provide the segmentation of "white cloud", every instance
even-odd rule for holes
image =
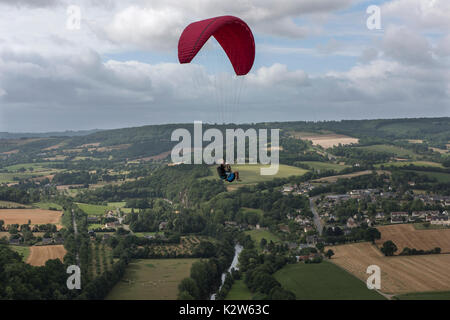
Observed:
[[[40,6],[7,6],[0,0],[0,35],[0,111],[3,118],[1,131],[25,131],[36,130],[122,127],[149,123],[180,122],[195,120],[217,121],[219,95],[231,96],[205,68],[195,63],[179,66],[174,55],[179,35],[190,21],[230,13],[248,21],[258,38],[258,60],[252,72],[242,80],[244,85],[240,105],[239,121],[254,121],[308,119],[319,120],[341,118],[450,115],[450,76],[449,71],[450,39],[442,15],[449,16],[445,2],[438,3],[439,12],[420,14],[408,7],[406,1],[394,0],[382,8],[384,33],[369,34],[363,20],[350,41],[347,32],[353,25],[346,14],[344,18],[338,14],[327,20],[328,15],[355,2],[348,0],[307,1],[289,0],[280,1],[159,0],[117,1],[81,0],[82,30],[72,31],[65,29],[66,11],[64,5],[44,6],[47,2],[40,2]],[[325,35],[312,39],[306,46],[304,41],[294,41],[306,36],[317,35],[322,28]],[[315,71],[317,61],[325,61],[329,71],[322,73]],[[429,36],[424,26],[441,29]],[[311,71],[309,75],[298,66],[306,64]],[[346,28],[341,30],[333,27],[340,21]],[[414,8],[420,2],[411,0]],[[359,13],[350,12],[354,19]],[[414,23],[415,14],[419,22]],[[225,79],[232,77],[220,75]]]
[[[411,64],[423,64],[430,65],[435,63],[432,54],[432,47],[426,38],[418,33],[403,26],[399,27],[395,26],[387,27],[383,40],[382,46],[386,55],[404,63]]]
[[[285,87],[297,88],[300,86],[308,85],[308,76],[305,72],[301,70],[289,71],[286,65],[276,63],[269,67],[262,67],[256,70],[255,72],[248,75],[248,83],[258,86],[261,86],[262,88],[269,87],[273,88],[276,87],[282,88]]]
[[[437,29],[447,33],[450,26],[450,21],[449,17],[450,7],[450,1],[446,0],[392,0],[382,5],[382,17],[393,18],[399,19],[404,24],[415,27],[420,29],[427,28]]]
[[[37,8],[44,7],[52,7],[57,5],[61,3],[61,1],[55,0],[0,0],[0,6],[1,4],[19,7],[33,7]]]
[[[127,43],[139,48],[154,50],[167,50],[175,48],[176,40],[182,32],[181,24],[180,22],[184,20],[180,11],[167,9],[156,10],[151,8],[140,8],[135,6],[131,6],[115,15],[111,24],[106,27],[106,34],[108,38],[118,44]]]
[[[190,22],[220,15],[237,15],[249,23],[252,29],[256,32],[289,38],[303,38],[309,34],[317,32],[317,28],[305,25],[298,25],[294,18],[303,17],[309,15],[319,15],[348,7],[355,0],[325,0],[321,1],[309,0],[254,1],[190,0],[182,1],[166,0],[164,1],[141,1],[137,4],[129,6],[122,4],[123,8],[116,13],[111,23],[104,27],[105,31],[99,34],[113,41],[129,44],[147,49],[163,49],[172,48],[176,45],[178,38],[182,31]]]
[[[450,56],[450,34],[448,34],[448,35],[440,40],[435,49],[435,53],[439,56],[443,57]]]

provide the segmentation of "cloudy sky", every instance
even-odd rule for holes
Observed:
[[[446,0],[227,0],[115,0],[0,0],[0,131],[18,132],[115,128],[162,123],[190,122],[196,120],[211,122],[254,122],[280,120],[315,120],[450,116],[450,1]],[[246,21],[254,33],[256,44],[256,59],[252,71],[245,77],[233,78],[231,66],[222,52],[212,40],[191,64],[179,65],[177,57],[177,41],[185,26],[193,21],[226,14],[238,16]],[[369,30],[366,23],[369,16],[365,9],[376,4],[381,10],[381,29]],[[75,27],[71,5],[76,5],[80,10],[80,28]]]

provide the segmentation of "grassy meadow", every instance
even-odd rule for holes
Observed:
[[[233,285],[228,294],[225,300],[251,300],[252,298],[252,294],[245,283],[244,284],[244,280],[237,280],[235,281],[234,281]]]
[[[342,165],[333,163],[314,161],[302,161],[301,163],[306,165],[311,168],[317,170],[333,170],[338,171],[338,172],[350,167],[349,165]]]
[[[23,261],[27,261],[28,257],[30,253],[30,248],[26,246],[10,246],[10,248],[23,256]]]
[[[261,182],[269,181],[278,178],[285,178],[291,176],[300,176],[306,173],[308,170],[296,167],[285,165],[280,164],[278,172],[276,175],[261,175],[260,169],[265,167],[268,168],[268,165],[263,165],[257,164],[253,165],[249,164],[243,165],[232,165],[232,171],[239,171],[241,181],[235,181],[229,185],[244,185],[255,184]],[[210,168],[212,175],[207,179],[218,179],[217,171],[215,166],[211,166]]]
[[[60,205],[55,203],[49,202],[35,202],[37,203],[33,203],[33,206],[38,208],[46,210],[50,210],[50,208],[53,208],[59,210],[63,210],[63,207]]]
[[[397,296],[394,298],[401,300],[450,300],[450,291],[439,291],[435,292],[426,292],[410,293]]]
[[[264,238],[268,241],[267,242],[273,241],[275,243],[279,242],[281,241],[278,236],[274,234],[269,231],[265,230],[251,230],[249,231],[245,231],[245,235],[246,234],[250,235],[253,240],[255,241],[257,246],[259,246],[260,240]]]
[[[79,208],[87,214],[93,216],[99,216],[104,215],[107,211],[111,210],[115,210],[115,207],[109,206],[97,205],[82,203],[76,203]]]
[[[293,292],[296,296],[298,300],[351,300],[355,299],[362,300],[375,300],[384,299],[384,297],[374,291],[368,289],[365,283],[355,277],[337,266],[327,261],[317,264],[309,264],[299,263],[287,265],[273,275],[281,283],[284,288]]]
[[[415,159],[417,158],[417,154],[410,150],[396,146],[392,145],[381,144],[379,145],[373,145],[369,146],[359,147],[357,148],[363,149],[368,151],[383,152],[393,153],[396,157],[405,158]]]
[[[173,300],[177,299],[178,291],[178,286],[182,279],[187,278],[190,274],[191,265],[198,259],[142,259],[133,261],[129,264],[123,277],[119,283],[115,285],[106,298],[106,300]]]

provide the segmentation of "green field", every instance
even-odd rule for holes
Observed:
[[[47,176],[56,172],[59,170],[46,167],[46,163],[25,163],[19,164],[9,166],[4,168],[7,172],[3,173],[0,173],[0,183],[10,183],[14,182],[18,180],[27,179],[35,177]],[[22,168],[27,170],[24,172],[18,172]],[[31,167],[34,171],[28,171]]]
[[[250,235],[253,240],[255,241],[257,246],[259,246],[259,244],[262,238],[264,238],[268,241],[266,242],[274,241],[272,242],[276,243],[281,241],[278,236],[277,236],[269,231],[265,230],[252,230],[248,231],[245,231],[245,235],[246,234]]]
[[[416,230],[425,230],[442,229],[448,229],[450,228],[449,226],[441,225],[431,225],[431,224],[427,227],[425,227],[424,223],[414,223],[413,225]]]
[[[105,226],[104,224],[89,224],[88,226],[88,230],[92,230],[102,228],[106,227]]]
[[[347,165],[343,165],[332,163],[323,162],[315,161],[302,161],[301,164],[304,164],[308,166],[313,169],[318,170],[334,170],[339,172],[346,168],[351,167]]]
[[[108,202],[108,206],[110,207],[119,208],[124,208],[126,204],[126,202],[124,201],[120,202]]]
[[[308,264],[300,263],[287,265],[273,275],[281,283],[284,288],[293,292],[299,300],[374,300],[383,299],[385,298],[375,291],[369,290],[363,282],[337,266],[327,261],[317,264]]]
[[[88,204],[82,203],[76,203],[79,208],[87,214],[90,215],[96,216],[100,216],[104,214],[109,210],[115,210],[115,208],[114,207],[99,205]]]
[[[244,280],[237,280],[235,281],[234,281],[233,285],[228,294],[225,300],[251,300],[252,298],[252,294],[245,283],[244,284]]]
[[[436,167],[443,168],[442,164],[434,162],[428,161],[400,161],[396,162],[391,162],[380,164],[375,165],[376,168],[380,168],[383,165],[385,167],[391,166],[396,167],[402,167],[411,165],[425,167]]]
[[[60,205],[55,203],[47,202],[36,202],[38,203],[33,203],[33,206],[37,207],[41,209],[49,210],[51,208],[55,208],[59,210],[63,210],[63,207]]]
[[[10,248],[23,256],[23,261],[26,261],[30,253],[30,248],[25,246],[10,246]]]
[[[116,284],[106,298],[106,300],[173,300],[177,299],[178,291],[178,286],[182,279],[189,277],[191,265],[199,259],[142,259],[133,261],[129,264],[123,277],[120,282]]]
[[[18,172],[0,173],[0,183],[11,183],[16,182],[19,180],[41,177],[53,174],[58,171],[54,170],[49,170],[51,171],[42,171],[28,172],[20,173]]]
[[[28,207],[30,206],[26,205],[14,202],[8,201],[0,201],[0,208],[15,208]]]
[[[278,172],[276,175],[260,175],[260,168],[265,167],[270,167],[265,165],[253,165],[247,164],[245,165],[232,165],[232,171],[239,171],[241,181],[235,181],[228,185],[240,185],[255,184],[261,182],[268,181],[272,180],[276,178],[285,178],[291,176],[300,176],[306,173],[307,170],[291,166],[285,165],[280,164]],[[212,176],[206,178],[210,179],[217,179],[218,177],[217,173],[216,166],[211,166],[210,168]]]
[[[165,233],[163,232],[137,232],[133,233],[135,236],[140,237],[149,236],[162,235]]]
[[[369,146],[359,147],[358,148],[370,151],[381,152],[386,152],[393,153],[396,157],[405,158],[409,158],[413,159],[413,160],[417,158],[417,154],[410,150],[396,146],[392,145],[388,145],[383,144],[379,145],[373,145]]]
[[[443,292],[431,292],[413,293],[405,294],[397,296],[396,297],[397,299],[404,300],[450,300],[450,291],[447,291]]]
[[[0,173],[0,183],[12,183],[18,181],[15,179],[27,179],[32,177],[34,175],[31,173]]]
[[[262,209],[258,209],[242,207],[241,210],[243,214],[250,213],[254,213],[260,217],[264,216],[263,215],[263,211]]]
[[[33,170],[34,171],[48,171],[49,169],[46,165],[48,164],[46,163],[25,163],[23,164],[18,164],[9,166],[4,168],[5,169],[10,172],[17,172],[19,169],[24,168],[28,171],[31,167]]]
[[[410,170],[403,170],[406,171],[416,173],[421,175],[425,175],[431,178],[435,178],[439,183],[446,183],[450,182],[450,175],[449,173],[437,172],[422,171]]]

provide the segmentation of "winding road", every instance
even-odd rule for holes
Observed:
[[[323,228],[320,217],[314,205],[314,201],[318,198],[314,197],[311,197],[313,198],[309,198],[310,206],[310,208],[314,216],[314,223],[318,231],[320,236],[322,235]]]
[[[74,211],[72,208],[72,219],[74,231],[75,237],[76,238],[78,234],[78,230],[76,221]],[[79,258],[79,254],[77,251],[76,256],[77,264],[79,267],[80,263]]]

